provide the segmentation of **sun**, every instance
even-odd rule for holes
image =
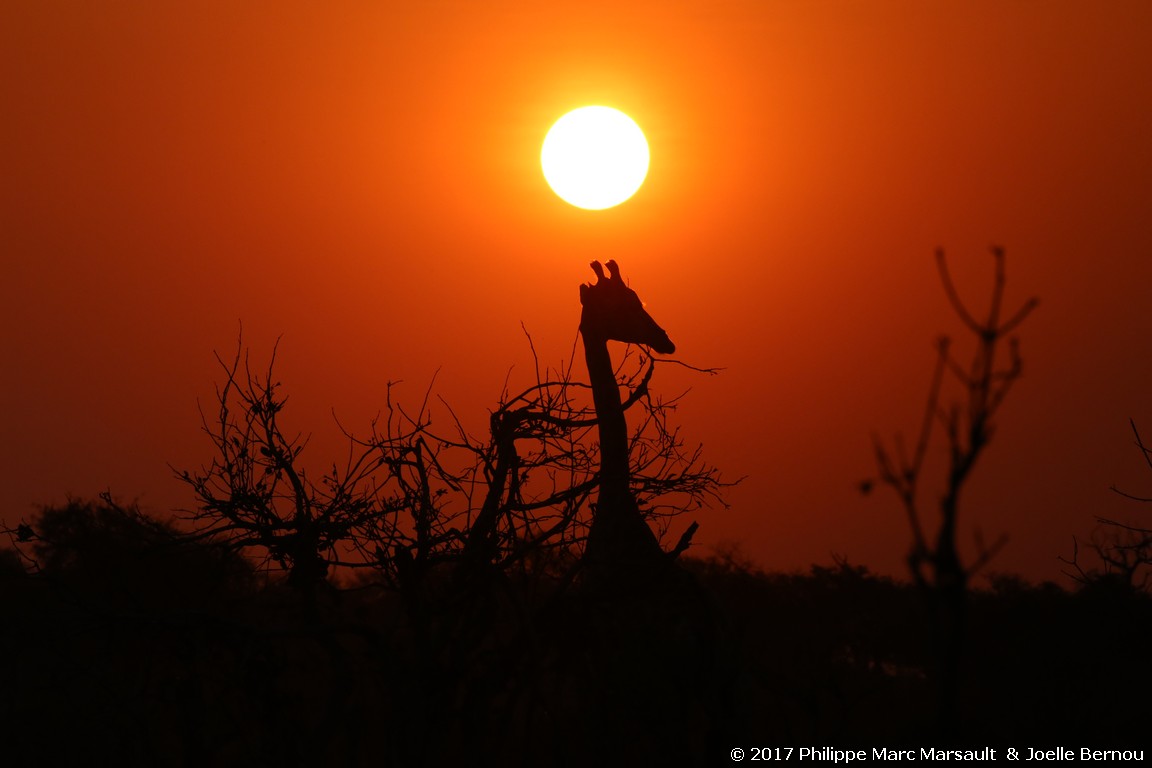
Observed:
[[[588,210],[602,210],[616,206],[633,196],[646,178],[650,157],[647,141],[639,126],[628,116],[616,109],[602,106],[586,106],[567,113],[552,126],[545,137],[541,153],[541,164],[545,179],[556,194],[571,205]]]

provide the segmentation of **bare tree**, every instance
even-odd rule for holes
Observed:
[[[987,319],[980,322],[959,297],[949,273],[943,250],[938,249],[935,255],[945,295],[964,326],[976,339],[976,351],[967,367],[953,357],[951,341],[946,335],[937,343],[937,360],[918,437],[909,455],[899,434],[890,449],[876,436],[874,443],[880,482],[895,490],[905,511],[913,538],[907,562],[913,579],[932,597],[938,639],[940,646],[941,723],[946,727],[952,725],[960,652],[965,630],[965,599],[967,584],[972,574],[989,561],[1005,542],[1004,536],[986,547],[977,535],[978,554],[973,562],[964,565],[956,548],[960,494],[994,433],[993,421],[1011,388],[1021,375],[1022,365],[1016,338],[1010,336],[1037,306],[1037,299],[1030,298],[1004,320],[1005,256],[1003,249],[994,246],[995,276]],[[942,427],[948,450],[947,470],[938,505],[938,522],[934,534],[927,532],[919,501],[924,464],[936,425]],[[950,401],[944,397],[944,386],[949,373],[960,386],[960,395]],[[1007,362],[1001,365],[999,353],[1007,343]]]
[[[276,349],[265,371],[255,372],[240,342],[231,363],[216,356],[224,372],[224,384],[217,388],[217,408],[213,420],[202,412],[203,429],[213,444],[216,455],[198,471],[177,471],[177,476],[193,489],[199,506],[181,512],[197,536],[223,541],[237,549],[259,551],[266,565],[271,560],[287,571],[289,582],[297,588],[310,589],[325,581],[331,562],[338,561],[337,548],[349,540],[357,526],[387,515],[389,499],[385,496],[377,473],[382,459],[371,452],[350,453],[342,470],[334,466],[315,483],[299,462],[307,441],[301,434],[286,433],[281,417],[287,401],[273,375]]]

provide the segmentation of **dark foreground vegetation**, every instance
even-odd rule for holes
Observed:
[[[440,765],[467,762],[581,766],[613,756],[703,764],[724,763],[733,746],[942,746],[934,690],[934,649],[926,592],[842,562],[801,574],[762,573],[732,557],[682,561],[692,599],[639,595],[634,600],[576,589],[560,578],[562,563],[488,581],[429,578],[417,595],[363,581],[305,591],[253,570],[249,562],[224,548],[182,537],[166,524],[106,501],[46,510],[15,534],[18,549],[0,550],[0,684],[5,763],[154,765]],[[1100,576],[1069,592],[1049,583],[1035,587],[1008,576],[989,580],[989,589],[971,589],[958,699],[948,741],[974,745],[1064,743],[1111,748],[1142,746],[1148,711],[1140,702],[1152,685],[1152,600],[1127,582]]]

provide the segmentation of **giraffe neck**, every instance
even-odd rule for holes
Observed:
[[[600,576],[611,574],[608,583],[616,583],[624,572],[637,576],[659,571],[660,566],[667,562],[658,541],[641,514],[630,488],[629,451],[627,424],[606,340],[584,337],[585,354],[597,417],[600,445],[600,484],[597,504],[589,530],[585,559],[591,566],[592,583]]]
[[[590,339],[584,336],[585,355],[597,418],[600,443],[601,463],[600,494],[602,507],[605,498],[622,499],[627,497],[629,489],[628,433],[623,409],[606,340],[594,338]]]

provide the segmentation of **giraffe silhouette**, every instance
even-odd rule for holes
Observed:
[[[591,663],[582,673],[582,682],[595,692],[593,699],[603,718],[589,724],[607,751],[644,763],[660,753],[678,762],[703,763],[720,748],[734,714],[724,706],[730,673],[719,665],[732,655],[722,652],[719,618],[706,595],[689,572],[680,568],[672,555],[663,551],[641,512],[630,487],[629,436],[620,390],[607,344],[609,340],[648,346],[655,353],[670,354],[677,349],[667,334],[646,311],[638,295],[626,285],[615,262],[591,263],[597,282],[580,286],[582,310],[580,328],[596,413],[600,442],[599,490],[584,555],[584,594],[591,596],[585,612],[577,615],[585,625],[575,632],[584,639],[580,654]],[[656,736],[676,732],[676,739]]]
[[[625,568],[631,570],[649,570],[669,560],[642,516],[630,487],[628,428],[613,365],[607,344],[609,340],[645,345],[662,354],[674,353],[675,346],[664,331],[647,312],[637,294],[623,282],[617,262],[608,260],[606,275],[599,261],[590,264],[597,277],[596,283],[580,285],[582,310],[580,328],[597,419],[600,444],[600,470],[598,498],[589,532],[585,558],[591,568]]]

